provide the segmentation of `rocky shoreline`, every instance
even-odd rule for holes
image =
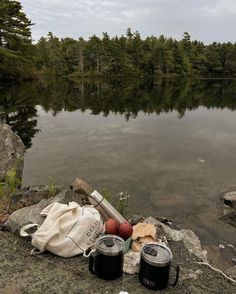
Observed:
[[[6,231],[0,231],[0,244],[1,248],[0,261],[0,271],[1,275],[0,284],[0,293],[41,293],[43,292],[50,293],[118,293],[124,288],[129,293],[154,293],[140,285],[136,275],[132,275],[126,274],[121,278],[114,281],[107,281],[101,280],[90,273],[88,269],[88,260],[81,256],[77,256],[72,258],[61,258],[50,253],[46,252],[41,255],[33,256],[29,254],[32,248],[29,240],[21,239],[18,234],[14,234]],[[152,223],[164,231],[176,262],[180,265],[180,279],[177,287],[168,287],[164,293],[202,293],[227,294],[234,293],[236,289],[236,284],[227,278],[218,271],[208,266],[206,252],[201,248],[201,244],[197,236],[191,230],[174,230],[154,218],[150,217],[143,221]]]
[[[24,240],[19,237],[19,230],[24,224],[35,223],[41,224],[45,220],[39,215],[43,208],[54,202],[67,204],[71,201],[81,202],[83,191],[75,192],[58,187],[54,191],[56,197],[51,197],[48,186],[34,186],[21,189],[11,195],[12,204],[19,208],[10,215],[8,219],[0,228],[0,244],[1,248],[0,259],[0,293],[41,293],[47,291],[51,293],[120,293],[124,281],[125,290],[131,293],[154,293],[140,286],[136,275],[126,275],[116,281],[106,282],[92,276],[88,270],[88,263],[86,259],[80,256],[67,259],[58,257],[48,253],[36,257],[29,255],[31,246],[29,240]],[[175,288],[169,287],[164,293],[234,293],[236,289],[236,266],[232,259],[232,266],[224,273],[209,265],[208,252],[202,248],[199,238],[190,230],[177,230],[167,225],[165,220],[161,221],[150,216],[144,219],[144,222],[152,223],[160,230],[167,239],[174,257],[181,267],[179,284]],[[0,163],[1,181],[4,177],[7,170],[15,165],[15,160],[24,155],[24,149],[18,136],[13,133],[8,126],[0,124],[0,151],[4,150]],[[221,194],[222,202],[220,216],[222,220],[236,227],[235,192]],[[17,168],[17,175],[21,179],[23,168],[23,159]],[[137,216],[129,221],[135,223]]]

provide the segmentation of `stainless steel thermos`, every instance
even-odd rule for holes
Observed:
[[[108,280],[114,280],[122,275],[123,265],[124,244],[125,244],[123,239],[115,235],[103,235],[96,241],[95,249],[91,251],[89,258],[89,270],[94,274],[103,279]]]
[[[169,285],[174,286],[177,284],[179,275],[179,267],[172,259],[172,255],[171,251],[168,247],[161,245],[157,243],[153,243],[151,244],[147,244],[142,248],[141,255],[139,273],[139,279],[142,284],[148,288],[155,290],[160,290],[165,289]],[[170,270],[171,266],[176,270],[175,279],[172,283],[169,282]]]
[[[126,221],[126,220],[109,202],[96,190],[91,193],[88,198],[90,203],[97,209],[105,220],[111,218],[117,220],[121,225],[121,223]]]

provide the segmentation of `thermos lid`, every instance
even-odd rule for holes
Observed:
[[[141,253],[142,259],[148,263],[149,264],[158,267],[162,267],[170,264],[173,256],[171,250],[167,247],[163,245],[156,243],[150,243],[152,244],[147,244],[143,246]]]
[[[123,253],[125,247],[125,243],[123,239],[118,236],[114,235],[103,235],[98,239],[96,243],[96,250],[102,254],[109,256],[115,256],[120,254]]]

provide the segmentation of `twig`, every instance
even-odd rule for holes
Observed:
[[[21,248],[15,244],[14,243],[14,247],[11,243],[11,240],[0,231],[0,235],[1,235],[7,240],[10,247],[15,251],[17,246],[17,250],[18,250],[27,255],[31,257],[35,257],[42,260],[46,261],[51,264],[52,264],[56,267],[64,269],[64,270],[72,272],[72,273],[77,275],[81,273],[81,270],[77,269],[77,270],[70,269],[65,266],[61,265],[59,265],[56,263],[42,256],[38,255],[29,255],[31,254],[27,251]]]
[[[221,270],[214,267],[208,263],[206,262],[195,262],[198,264],[204,265],[209,267],[210,268],[214,271],[220,273],[222,275],[231,282],[234,283],[236,283],[236,280],[235,280],[232,278],[228,276]]]

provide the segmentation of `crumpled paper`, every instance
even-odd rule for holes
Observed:
[[[131,249],[135,252],[140,252],[142,248],[145,244],[152,243],[156,241],[156,227],[152,224],[143,223],[139,223],[134,226],[133,227],[132,242]]]

